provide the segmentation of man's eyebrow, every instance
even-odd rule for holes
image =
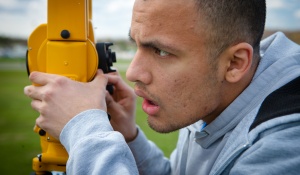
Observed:
[[[139,43],[144,47],[146,47],[153,48],[161,50],[172,53],[173,54],[178,54],[180,51],[179,47],[178,49],[174,44],[169,44],[161,42],[157,40],[152,40],[154,41],[148,41]]]
[[[167,51],[168,52],[170,52],[177,53],[181,51],[173,44],[169,45],[171,44],[165,44],[157,40],[152,40],[154,41],[144,41],[146,42],[140,41],[140,46],[145,47],[151,48],[155,48]],[[129,33],[128,35],[129,39],[131,42],[136,43],[135,39],[131,36],[131,32],[129,29]]]

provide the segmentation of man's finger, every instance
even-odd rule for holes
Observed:
[[[108,84],[110,84],[116,87],[116,89],[121,90],[125,89],[127,86],[125,83],[126,82],[123,82],[121,77],[117,75],[105,74],[105,76],[106,76],[108,80]]]
[[[106,92],[106,97],[105,95],[106,99],[105,97],[106,100],[107,108],[112,108],[115,104],[115,102],[113,98],[109,93],[110,92]]]
[[[39,113],[43,112],[41,111],[42,107],[42,101],[38,100],[32,100],[31,105],[31,106],[34,110],[39,112]]]
[[[29,76],[29,79],[32,83],[40,85],[44,85],[46,84],[52,79],[56,76],[59,76],[57,75],[51,74],[40,72],[31,72]]]
[[[110,92],[106,92],[106,96],[105,100],[106,100],[107,109],[108,113],[112,116],[110,117],[114,117],[118,116],[117,112],[118,113],[122,111],[121,108],[123,107],[119,105],[109,93]]]
[[[104,88],[107,84],[107,80],[108,82],[107,78],[106,78],[101,70],[98,70],[96,75],[94,79],[91,83],[92,84],[96,86],[97,86],[101,85],[100,84],[105,86],[103,86]]]
[[[41,99],[41,95],[37,92],[40,92],[38,89],[42,88],[38,86],[34,86],[32,85],[30,86],[26,86],[24,89],[24,94],[32,99],[42,100]]]
[[[120,75],[118,70],[119,69],[115,68],[114,67],[115,71],[107,73],[107,74],[112,75]]]

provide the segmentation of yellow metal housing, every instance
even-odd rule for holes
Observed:
[[[95,75],[98,68],[98,55],[95,47],[94,36],[91,19],[92,18],[92,14],[91,10],[92,0],[48,0],[48,22],[37,27],[29,37],[28,42],[27,64],[29,72],[37,71],[62,75],[77,81],[84,82],[92,80]],[[59,141],[55,139],[46,133],[44,135],[40,128],[36,126],[34,131],[40,134],[42,153],[33,159],[33,170],[38,174],[45,174],[46,172],[57,171],[65,172],[68,155],[66,151]]]

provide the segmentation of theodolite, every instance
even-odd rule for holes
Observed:
[[[26,56],[26,62],[28,75],[33,71],[37,71],[62,75],[67,77],[75,81],[86,82],[91,81],[95,76],[97,69],[102,69],[105,74],[114,71],[111,67],[116,60],[116,55],[109,48],[113,43],[95,43],[94,30],[92,23],[92,0],[48,0],[47,23],[39,26],[33,31],[28,40],[28,48]],[[53,174],[64,174],[66,171],[66,163],[68,159],[68,154],[59,141],[40,128],[35,125],[34,131],[40,135],[41,149],[42,153],[33,158],[33,169],[36,175]],[[107,85],[107,89],[112,93],[112,87]]]

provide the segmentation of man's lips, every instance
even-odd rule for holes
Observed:
[[[154,104],[150,101],[146,99],[144,99],[142,104],[142,108],[144,112],[148,114],[149,116],[153,116],[158,113],[159,109],[159,106],[158,106]]]
[[[136,95],[137,95],[143,98],[144,99],[142,103],[142,107],[143,111],[149,115],[149,116],[153,116],[158,113],[160,108],[155,101],[153,101],[148,97],[147,96],[144,92],[138,89],[135,89],[135,91]]]

